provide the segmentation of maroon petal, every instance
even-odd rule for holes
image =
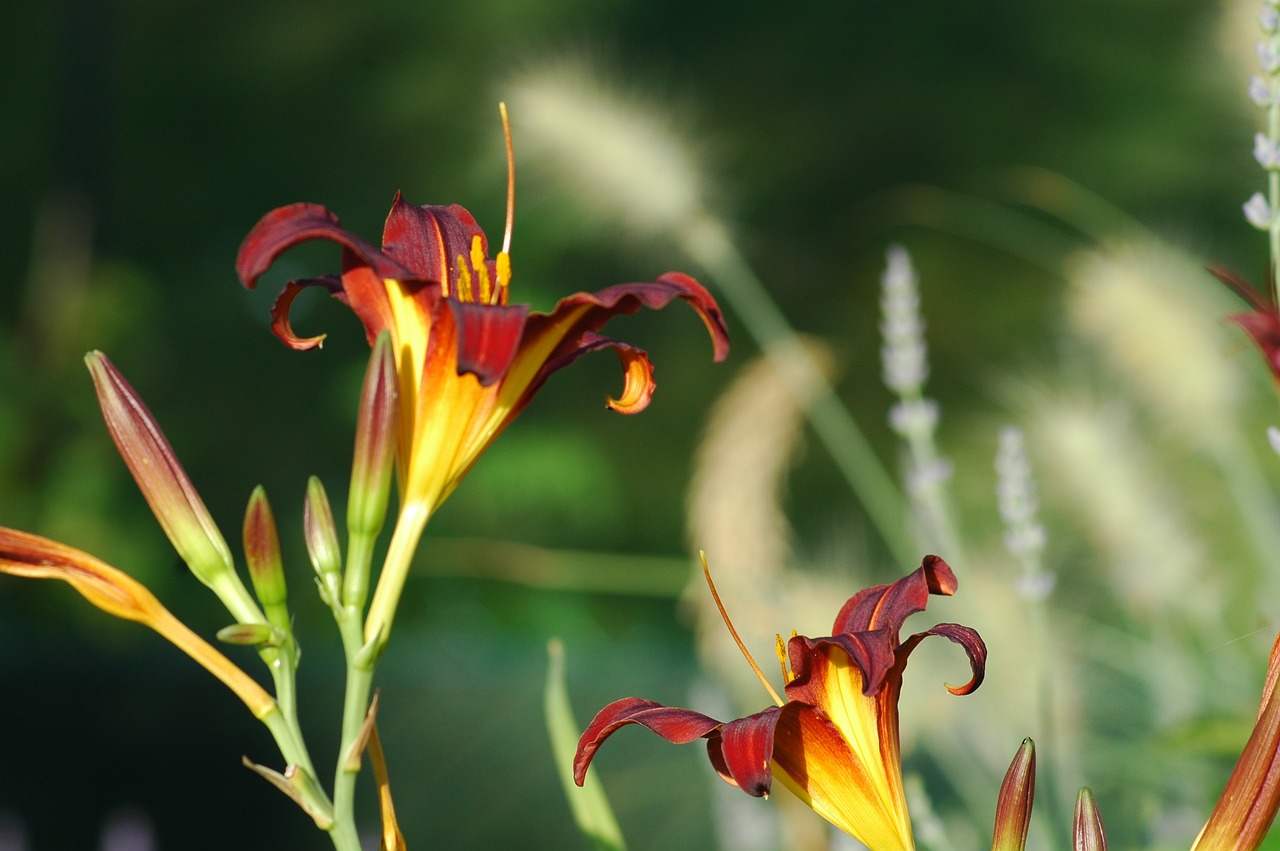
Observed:
[[[487,258],[487,240],[472,215],[460,205],[438,206],[417,206],[404,201],[398,191],[384,228],[383,252],[411,272],[413,277],[437,283],[448,282],[450,294],[454,294],[458,275],[457,262],[460,256],[469,263],[473,239],[479,235],[484,254]]]
[[[770,766],[773,755],[775,730],[781,709],[775,705],[753,715],[726,723],[717,735],[712,735],[708,742],[709,757],[723,779],[755,797],[767,797],[771,789],[772,775]]]
[[[901,670],[905,668],[907,658],[919,642],[931,635],[942,636],[961,646],[966,652],[971,668],[971,678],[964,686],[945,685],[948,691],[955,695],[965,695],[971,693],[980,686],[985,676],[985,667],[987,652],[985,643],[977,632],[971,628],[957,624],[943,623],[923,632],[911,636],[898,648],[897,653],[900,665],[897,676],[901,677]]]
[[[313,239],[327,239],[345,247],[343,269],[359,265],[370,266],[379,277],[396,279],[413,276],[408,270],[372,245],[342,228],[337,216],[322,206],[308,203],[297,203],[272,210],[259,221],[245,238],[237,255],[236,270],[243,284],[250,288],[255,287],[259,276],[266,271],[280,254],[297,244]]]
[[[895,636],[906,618],[925,609],[930,594],[951,596],[957,587],[956,577],[944,560],[935,555],[926,555],[919,569],[891,584],[881,585],[860,591],[847,601],[836,617],[832,631],[834,635],[885,628],[889,628]]]
[[[510,306],[492,305],[448,299],[447,303],[453,314],[457,329],[457,374],[471,373],[476,375],[481,386],[489,386],[504,377],[518,351],[529,310],[526,305]]]
[[[622,358],[626,369],[639,368],[641,351],[596,334],[614,316],[635,314],[642,307],[659,310],[677,298],[684,299],[695,309],[703,320],[713,341],[713,357],[718,362],[728,355],[729,339],[723,316],[713,297],[691,277],[680,273],[667,273],[652,283],[621,284],[595,293],[579,293],[562,299],[549,314],[534,313],[529,315],[521,349],[531,348],[539,338],[553,337],[556,342],[510,415],[515,416],[534,395],[550,375],[568,365],[582,355],[606,347],[614,348]],[[623,403],[638,403],[639,394],[632,394],[630,385],[623,395]]]
[[[813,691],[812,679],[815,672],[824,671],[829,663],[823,648],[834,646],[842,649],[863,673],[863,693],[869,696],[878,693],[887,675],[898,664],[896,631],[885,628],[813,639],[803,636],[794,636],[788,643],[789,662],[794,676],[786,688],[788,699],[819,706],[824,699]]]
[[[581,787],[588,768],[598,748],[616,730],[628,724],[639,724],[672,743],[683,744],[710,735],[720,728],[722,722],[691,710],[667,707],[653,701],[630,697],[616,701],[600,710],[580,738],[574,761],[574,780]]]
[[[293,330],[289,317],[289,311],[297,295],[310,286],[322,286],[332,295],[339,298],[342,291],[342,281],[333,275],[325,277],[288,282],[278,295],[271,308],[271,331],[288,346],[296,350],[307,350],[321,345],[326,335],[322,334],[311,337],[298,337]]]
[[[1228,316],[1227,319],[1240,327],[1251,337],[1263,356],[1273,374],[1280,378],[1280,315],[1274,307],[1268,306],[1263,310],[1252,313],[1239,313]]]

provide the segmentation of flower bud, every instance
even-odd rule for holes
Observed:
[[[365,376],[359,409],[348,512],[348,526],[353,534],[376,535],[381,529],[386,515],[396,447],[396,412],[398,391],[396,366],[388,332],[384,331],[379,336],[374,346]]]
[[[1082,787],[1078,794],[1073,827],[1072,851],[1106,851],[1107,845],[1103,823],[1092,792],[1088,787]]]
[[[313,476],[308,481],[303,517],[306,546],[326,604],[331,605],[340,599],[342,576],[342,557],[335,522],[325,489],[317,477]]]
[[[1008,769],[1000,790],[997,803],[992,851],[1022,851],[1025,845],[1034,799],[1036,761],[1034,743],[1030,738],[1025,738]]]
[[[279,645],[281,636],[278,629],[266,624],[233,624],[219,630],[216,634],[218,640],[227,644],[242,646],[254,646]]]
[[[252,493],[246,511],[243,528],[244,550],[252,582],[256,593],[270,620],[275,623],[286,604],[286,586],[277,527],[263,488],[259,485]],[[282,628],[288,627],[287,609],[284,613],[285,625],[275,624]]]
[[[106,424],[113,440],[167,537],[197,578],[214,591],[239,622],[261,622],[263,618],[235,571],[229,548],[151,413],[134,390],[104,354],[96,351],[88,354],[85,360],[91,374]]]

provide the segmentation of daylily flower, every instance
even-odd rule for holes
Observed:
[[[266,215],[245,238],[236,263],[241,282],[251,288],[282,252],[312,238],[333,241],[342,247],[341,275],[288,282],[272,309],[273,332],[293,349],[318,347],[324,337],[299,337],[290,326],[289,309],[298,293],[309,287],[322,287],[357,313],[371,345],[383,330],[390,332],[399,380],[398,460],[401,512],[366,626],[366,637],[372,639],[386,631],[422,527],[487,447],[525,407],[549,376],[588,352],[610,348],[620,356],[626,377],[623,392],[607,406],[625,414],[646,408],[654,388],[651,363],[643,350],[597,333],[611,318],[684,299],[700,314],[711,336],[717,362],[728,354],[728,335],[721,311],[711,295],[689,275],[671,272],[650,283],[620,284],[592,294],[580,293],[563,298],[548,315],[508,303],[511,266],[506,247],[491,260],[486,237],[469,212],[459,206],[415,206],[396,195],[386,223],[381,250],[341,227],[336,216],[321,206],[303,203],[279,208]]]
[[[603,708],[581,736],[574,763],[575,781],[580,785],[600,745],[621,726],[638,723],[674,744],[706,738],[710,760],[721,778],[753,796],[768,797],[775,777],[814,811],[874,851],[915,848],[902,782],[897,708],[904,670],[911,652],[926,636],[941,635],[960,645],[968,655],[973,677],[963,687],[946,686],[952,694],[968,694],[979,686],[985,673],[986,648],[977,632],[967,627],[943,623],[899,641],[900,626],[909,615],[924,610],[929,594],[951,595],[958,584],[952,570],[940,557],[926,556],[920,568],[897,582],[865,589],[848,600],[836,617],[831,636],[814,639],[796,635],[786,644],[786,701],[744,718],[725,723],[691,710],[663,706],[651,700],[624,698]]]
[[[1224,267],[1212,265],[1207,270],[1251,305],[1253,311],[1231,314],[1227,319],[1242,328],[1255,343],[1276,379],[1280,383],[1280,310],[1238,274]]]

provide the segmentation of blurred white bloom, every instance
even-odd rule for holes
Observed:
[[[1248,90],[1250,98],[1256,105],[1262,108],[1266,108],[1271,106],[1275,100],[1271,84],[1258,75],[1252,75]]]
[[[882,289],[881,301],[882,315],[881,330],[884,341],[882,348],[883,378],[888,388],[899,394],[919,393],[928,376],[927,349],[924,337],[924,322],[920,312],[918,279],[907,252],[902,246],[892,245],[886,252],[887,267],[881,279]]]
[[[1267,434],[1268,440],[1274,452],[1278,455],[1280,455],[1280,429],[1275,426],[1269,426],[1267,429]]]
[[[1242,208],[1246,220],[1255,227],[1261,230],[1266,230],[1270,228],[1272,219],[1272,213],[1269,204],[1261,192],[1255,192],[1245,203]]]
[[[1257,54],[1259,65],[1264,72],[1269,75],[1274,75],[1280,67],[1280,52],[1278,52],[1275,44],[1270,41],[1259,41],[1256,46]]]
[[[1274,5],[1269,2],[1263,2],[1258,19],[1259,25],[1264,32],[1270,34],[1275,32],[1280,22],[1280,12]]]
[[[939,409],[936,401],[926,398],[913,398],[899,401],[891,406],[889,413],[889,421],[892,429],[901,436],[906,437],[913,435],[927,435],[933,432],[939,420]]]
[[[999,513],[1006,529],[1004,537],[1005,546],[1011,554],[1024,558],[1038,558],[1044,547],[1047,535],[1043,526],[1038,520],[1038,504],[1034,481],[1022,431],[1015,427],[1005,427],[1000,433],[995,466],[997,477],[996,493]]]
[[[1256,161],[1265,169],[1275,169],[1280,163],[1280,148],[1275,141],[1259,131],[1255,136],[1253,153]]]

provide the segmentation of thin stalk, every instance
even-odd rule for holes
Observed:
[[[357,743],[368,708],[373,676],[374,661],[362,653],[364,642],[359,610],[349,608],[338,621],[347,662],[347,671],[340,744],[335,772],[333,805],[335,822],[334,834],[336,846],[338,832],[355,834],[354,802],[356,781],[360,770],[360,759],[350,759],[352,748]]]
[[[779,345],[795,342],[797,334],[718,220],[705,213],[687,227],[679,229],[675,235],[681,248],[715,278],[734,307],[747,331],[782,375],[790,377],[796,385],[817,388],[803,408],[813,428],[896,560],[905,564],[919,558],[905,529],[906,503],[896,482],[887,472],[862,431],[814,358],[800,345]]]
[[[1269,239],[1269,261],[1270,276],[1269,288],[1272,304],[1280,304],[1280,281],[1278,281],[1280,269],[1280,215],[1276,215],[1280,207],[1280,171],[1271,167],[1268,171],[1268,200],[1271,213],[1271,219],[1268,231]],[[1267,112],[1268,136],[1273,145],[1280,138],[1280,104],[1273,93]]]
[[[336,846],[339,834],[355,836],[355,788],[361,764],[359,757],[352,759],[352,751],[359,739],[368,710],[374,672],[389,621],[367,641],[364,635],[368,622],[363,618],[376,535],[351,532],[349,536],[342,600],[333,602],[332,610],[341,636],[347,668],[340,742],[333,784],[334,838]],[[401,511],[382,571],[383,578],[390,572],[406,573],[421,533],[422,525],[415,522],[416,512],[406,520],[407,512]],[[390,601],[392,613],[399,598],[398,591]],[[369,621],[374,617],[371,607]]]

